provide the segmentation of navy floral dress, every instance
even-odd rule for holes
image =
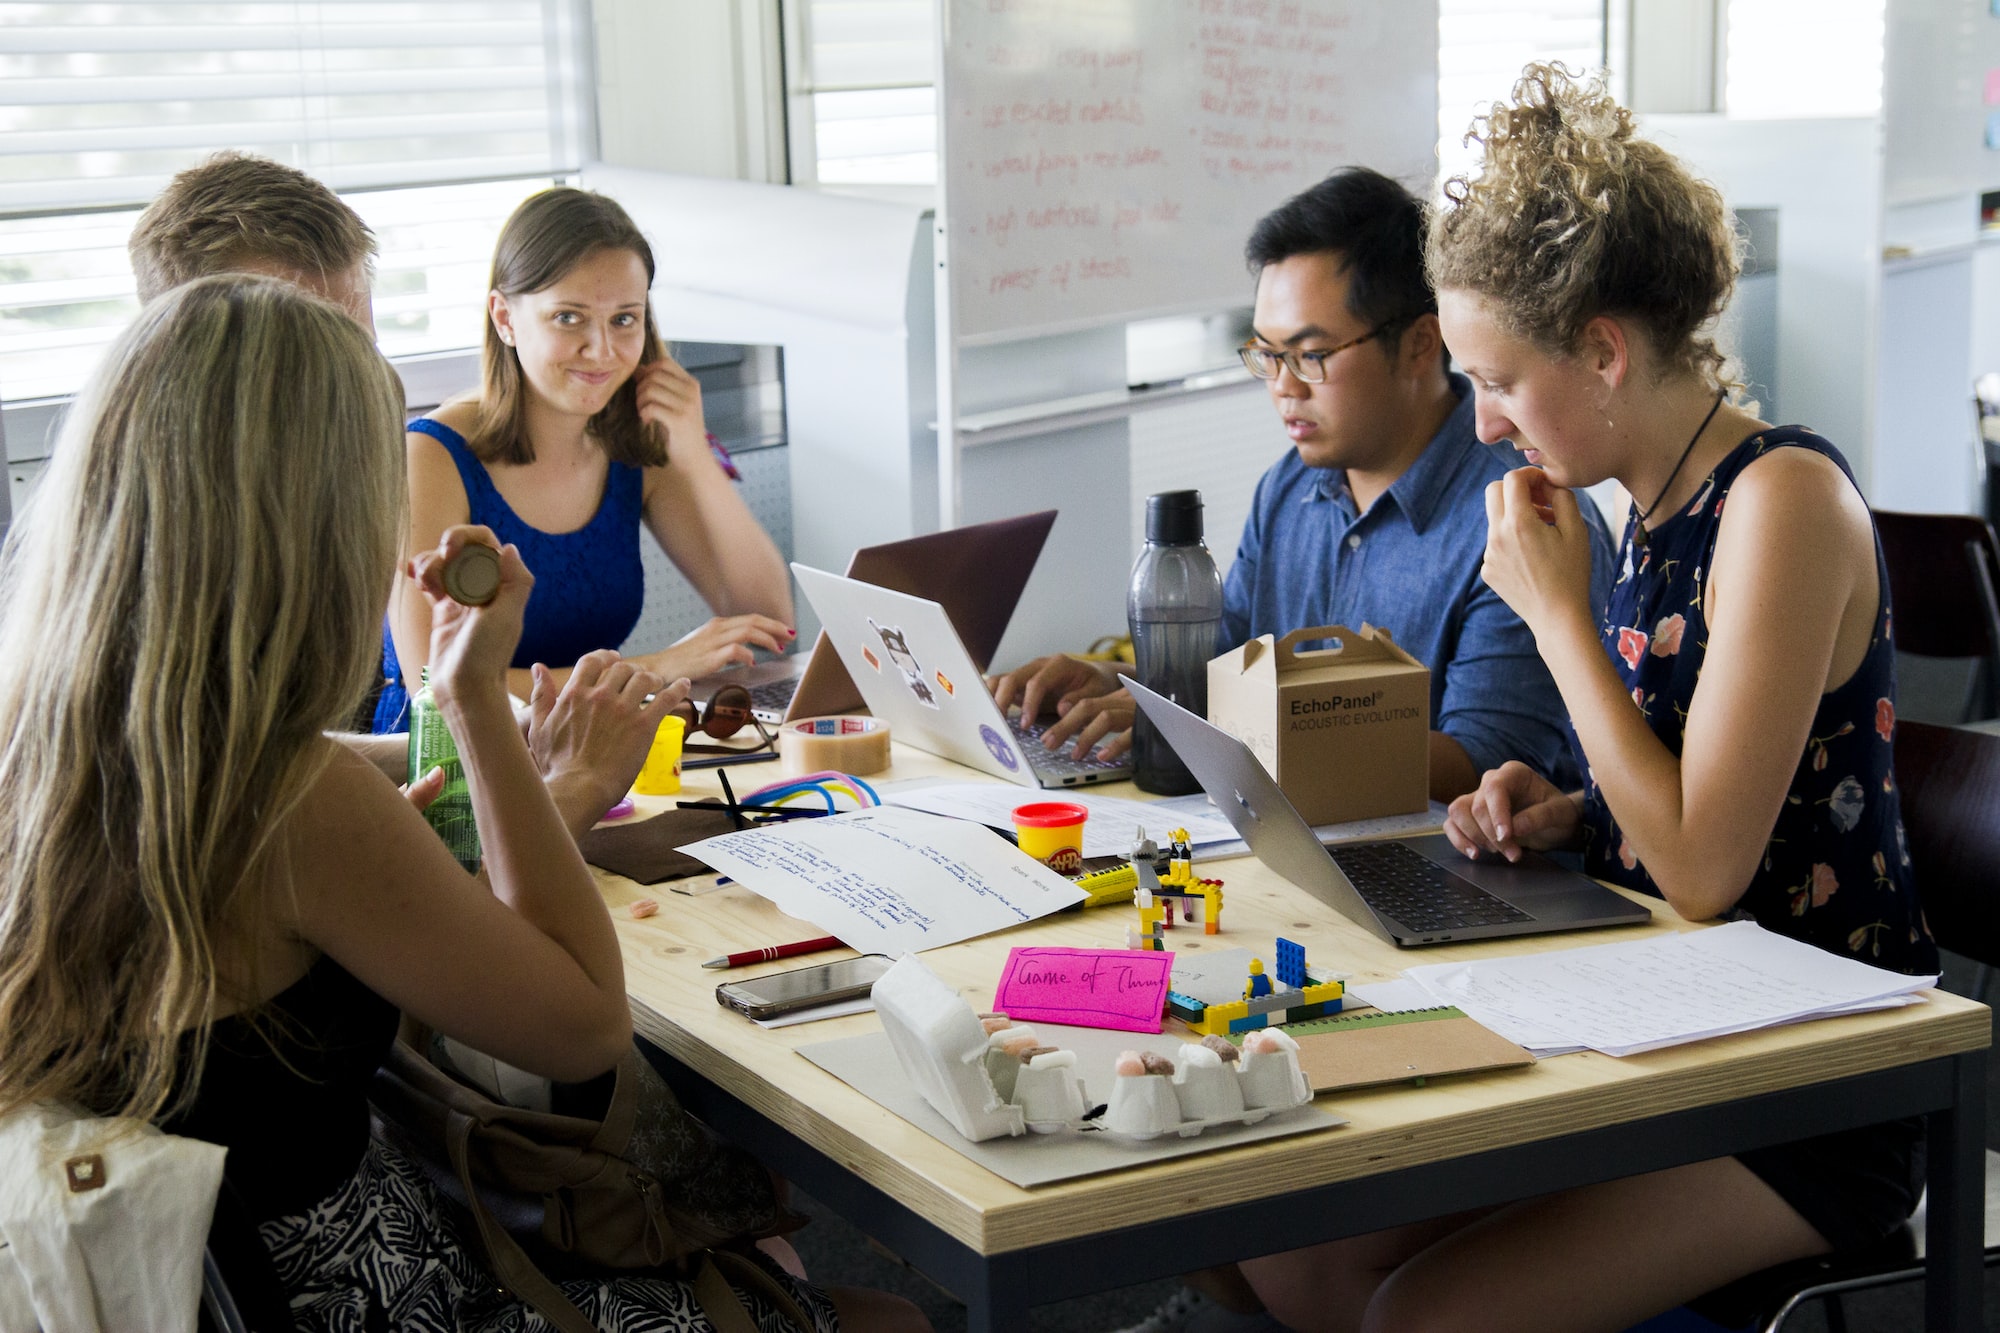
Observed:
[[[1867,654],[1849,681],[1823,695],[1762,860],[1732,915],[1753,918],[1765,928],[1879,966],[1922,976],[1938,971],[1938,954],[1915,895],[1892,767],[1895,689],[1887,574],[1878,540],[1876,562],[1881,599]],[[1618,577],[1599,623],[1605,649],[1653,732],[1677,756],[1708,643],[1702,597],[1728,492],[1744,468],[1772,449],[1797,446],[1827,456],[1852,480],[1852,473],[1832,444],[1802,427],[1771,428],[1747,439],[1718,464],[1686,507],[1649,533],[1649,545],[1635,549],[1629,521],[1618,551]],[[1924,1160],[1921,1121],[1906,1119],[1740,1153],[1736,1157],[1839,1251],[1860,1248],[1883,1238],[1910,1214],[1919,1195]],[[1636,859],[1596,785],[1578,745],[1579,766],[1586,775],[1583,814],[1584,856],[1592,875],[1660,897],[1643,864]]]
[[[1822,697],[1805,748],[1758,868],[1734,912],[1772,930],[1839,954],[1914,975],[1936,972],[1939,957],[1917,904],[1892,768],[1895,687],[1887,577],[1878,541],[1876,559],[1881,601],[1867,654],[1851,678]],[[1801,427],[1779,427],[1751,436],[1720,462],[1686,507],[1650,533],[1650,545],[1635,548],[1629,521],[1618,556],[1618,577],[1599,624],[1606,651],[1655,735],[1678,757],[1687,716],[1704,661],[1708,635],[1702,600],[1728,491],[1743,469],[1773,448],[1802,447],[1830,458],[1853,481],[1843,457],[1825,440]],[[1585,764],[1584,853],[1591,874],[1658,897],[1659,891],[1628,845]]]

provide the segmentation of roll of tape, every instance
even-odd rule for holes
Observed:
[[[802,719],[783,724],[778,733],[778,749],[785,772],[794,775],[831,770],[863,777],[886,770],[890,762],[890,729],[886,723],[873,717],[834,716]]]

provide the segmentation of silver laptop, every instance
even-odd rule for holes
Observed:
[[[792,570],[871,713],[888,722],[893,738],[1021,786],[1055,788],[1123,779],[1131,774],[1129,755],[1113,760],[1074,757],[1069,746],[1050,751],[1039,740],[1040,727],[1024,728],[996,707],[980,672],[942,606],[935,602],[794,563]]]
[[[988,669],[1058,514],[1055,509],[959,527],[857,550],[847,566],[846,576],[941,603],[980,671]],[[750,690],[754,715],[766,723],[856,711],[864,700],[822,630],[809,654],[797,652],[747,667],[729,669],[692,681],[690,696],[703,704],[718,690],[734,683]]]
[[[1650,922],[1649,909],[1529,851],[1517,862],[1464,858],[1442,834],[1384,841],[1322,845],[1253,752],[1236,738],[1136,682],[1127,681],[1134,699],[1262,863],[1343,915],[1403,947]]]

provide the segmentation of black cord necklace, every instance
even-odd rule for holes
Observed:
[[[1718,392],[1717,398],[1683,451],[1665,483],[1651,504],[1642,512],[1636,512],[1632,541],[1634,546],[1643,550],[1649,545],[1649,535],[1645,524],[1671,488],[1699,439],[1718,411],[1726,395],[1726,389]]]

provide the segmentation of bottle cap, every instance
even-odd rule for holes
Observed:
[[[1146,541],[1161,545],[1186,545],[1200,542],[1203,537],[1202,499],[1199,490],[1180,490],[1153,494],[1148,498],[1146,512]]]
[[[498,552],[489,546],[475,544],[464,547],[445,565],[442,575],[445,590],[453,600],[468,606],[479,606],[490,602],[496,594],[500,583],[500,564]]]

